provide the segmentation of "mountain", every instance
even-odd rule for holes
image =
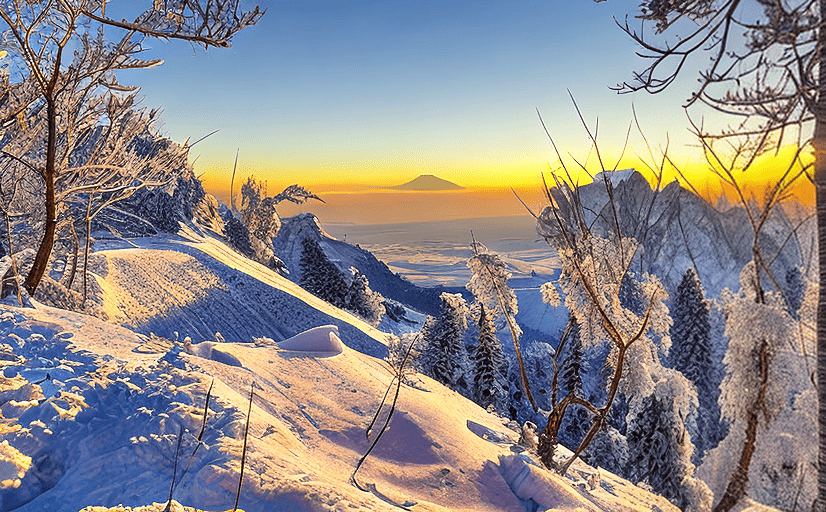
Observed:
[[[707,294],[714,297],[724,288],[739,290],[739,272],[752,257],[753,232],[745,209],[738,204],[719,211],[675,181],[656,191],[641,174],[631,169],[610,174],[607,181],[615,200],[616,213],[623,236],[635,238],[641,246],[633,270],[657,275],[670,293],[674,291],[688,267],[695,267]],[[760,241],[765,253],[770,257],[773,274],[782,279],[790,268],[803,265],[814,223],[808,222],[796,227],[784,209],[777,208],[770,214],[763,227]],[[601,174],[596,176],[593,183],[579,187],[579,193],[587,221],[602,237],[614,230],[617,224],[605,180]],[[540,217],[539,232],[545,235],[555,224],[547,208]],[[563,213],[571,208],[564,197],[553,189],[553,193]],[[794,230],[797,236],[788,237]]]
[[[448,181],[429,174],[427,175],[421,175],[409,182],[389,188],[396,190],[427,191],[460,190],[464,188],[463,187]]]

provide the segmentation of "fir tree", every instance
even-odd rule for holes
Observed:
[[[249,231],[245,225],[239,220],[234,217],[230,211],[227,211],[223,217],[224,223],[224,232],[231,245],[240,253],[249,258],[253,258],[255,254]]]
[[[568,336],[567,341],[563,349],[564,357],[560,372],[560,387],[565,393],[583,397],[583,384],[582,377],[583,373],[587,372],[587,362],[584,357],[580,334],[580,327],[574,318],[571,318],[571,326],[568,332]]]
[[[634,277],[631,272],[625,274],[621,282],[618,292],[618,297],[621,305],[632,312],[639,317],[643,316],[646,310],[647,302],[643,291],[638,281]]]
[[[346,298],[346,309],[355,313],[372,325],[378,325],[384,312],[383,297],[379,293],[372,291],[369,287],[369,283],[367,277],[354,267],[351,269],[353,276]]]
[[[688,468],[686,460],[681,459],[679,451],[681,443],[679,437],[685,435],[684,429],[676,420],[671,400],[662,400],[652,395],[644,399],[642,409],[630,424],[627,436],[629,458],[626,473],[632,482],[644,482],[650,485],[654,492],[665,497],[681,509],[686,509],[687,501],[683,495],[682,482]]]
[[[420,365],[424,372],[448,387],[461,391],[467,391],[467,383],[464,378],[468,365],[468,358],[463,339],[463,333],[466,327],[468,310],[466,301],[458,294],[441,293],[440,298],[440,314],[436,317],[429,317],[422,330],[422,335],[424,346],[420,359]]]
[[[671,356],[671,366],[680,372],[693,383],[697,390],[700,411],[697,420],[697,432],[693,440],[696,446],[695,462],[699,463],[705,452],[719,443],[720,431],[720,410],[718,402],[719,391],[714,385],[715,368],[712,356],[711,326],[709,309],[698,277],[693,268],[689,268],[684,275],[677,292],[672,310],[673,322],[670,333],[672,341]]]
[[[506,388],[508,387],[507,381],[508,365],[501,345],[496,335],[496,330],[492,319],[485,310],[484,305],[480,303],[480,315],[478,323],[479,331],[478,343],[473,355],[475,365],[474,386],[474,394],[479,404],[486,408],[492,404],[497,411],[503,412],[507,402]]]
[[[300,281],[300,285],[309,292],[337,307],[344,307],[348,288],[344,275],[326,256],[317,240],[307,237],[302,240],[302,252],[300,262],[302,273]]]

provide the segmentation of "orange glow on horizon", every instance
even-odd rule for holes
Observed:
[[[421,174],[432,174],[465,187],[467,193],[479,200],[486,196],[506,195],[516,203],[516,207],[496,207],[489,213],[516,215],[526,212],[508,189],[517,189],[521,196],[542,198],[542,175],[551,186],[553,172],[563,173],[559,163],[555,169],[547,162],[530,162],[505,165],[480,166],[465,164],[452,168],[428,169],[391,168],[387,169],[348,169],[345,174],[340,170],[299,168],[287,170],[239,161],[235,179],[235,194],[250,175],[268,184],[268,194],[274,195],[293,183],[297,183],[320,195],[335,195],[340,202],[353,203],[354,199],[345,197],[368,194],[374,197],[399,192],[385,189],[411,180]],[[681,161],[675,160],[682,173],[677,172],[670,163],[665,166],[660,187],[677,180],[687,188],[692,188],[707,200],[715,202],[723,192],[734,202],[738,202],[735,191],[710,170],[708,163],[684,155]],[[737,171],[736,177],[747,197],[762,198],[768,186],[776,181],[787,169],[796,149],[788,145],[776,154],[767,154],[757,159],[747,172]],[[200,173],[206,190],[223,201],[228,202],[233,162],[197,162],[196,173]],[[807,205],[814,204],[815,195],[814,188],[806,176],[802,174],[789,190],[789,195]],[[615,166],[617,170],[635,168],[654,186],[657,179],[653,171],[640,158],[624,156]],[[566,162],[574,182],[582,185],[592,181],[591,177],[602,169],[592,157],[586,164],[587,172]],[[802,158],[812,160],[811,152],[802,154]]]

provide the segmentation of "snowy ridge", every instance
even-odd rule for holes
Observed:
[[[199,235],[186,228],[180,232],[185,237],[163,236],[133,240],[140,247],[126,249],[114,243],[96,253],[104,262],[94,276],[103,293],[96,299],[109,319],[145,334],[151,333],[171,339],[190,337],[195,342],[215,340],[218,332],[225,340],[250,342],[256,337],[268,337],[279,342],[309,328],[332,323],[339,327],[343,336],[353,348],[376,355],[386,354],[385,334],[349,313],[332,306],[272,270],[237,253],[213,237]]]
[[[34,461],[17,488],[0,490],[0,509],[76,511],[88,505],[135,506],[166,500],[178,433],[183,427],[182,460],[188,461],[200,426],[210,377],[215,379],[203,443],[176,489],[175,499],[187,505],[217,511],[231,506],[237,478],[246,402],[251,382],[256,382],[241,508],[251,511],[392,510],[391,501],[422,511],[471,510],[577,510],[650,511],[653,504],[663,511],[676,511],[666,500],[578,462],[564,479],[540,467],[535,459],[513,443],[517,436],[502,425],[502,420],[426,377],[416,377],[416,387],[404,386],[392,425],[360,472],[360,480],[373,485],[374,493],[361,492],[347,481],[356,461],[368,445],[363,431],[392,377],[384,361],[346,348],[336,357],[320,358],[267,346],[226,342],[222,348],[240,361],[240,368],[186,354],[178,347],[163,355],[134,352],[143,339],[128,330],[82,315],[38,305],[37,310],[6,308],[0,317],[0,329],[14,358],[3,359],[4,373],[30,377],[23,386],[19,377],[12,393],[0,391],[0,406],[12,427],[3,429],[2,439]],[[45,372],[52,378],[36,384]]]

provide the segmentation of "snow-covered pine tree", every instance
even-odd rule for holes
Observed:
[[[496,330],[492,319],[487,313],[483,304],[480,304],[480,314],[478,323],[479,331],[478,343],[473,355],[475,365],[474,372],[474,394],[479,404],[486,408],[492,404],[497,412],[506,412],[508,398],[506,390],[508,386],[507,378],[508,368],[508,363],[505,357],[503,349],[496,335]]]
[[[571,394],[583,397],[583,386],[582,375],[588,371],[588,363],[584,356],[581,338],[580,337],[580,326],[573,316],[570,320],[570,327],[568,331],[567,340],[564,346],[562,364],[560,369],[559,382],[559,387],[567,394]]]
[[[709,309],[699,278],[693,268],[689,268],[685,273],[677,290],[675,299],[671,309],[673,322],[670,332],[672,343],[670,354],[670,366],[680,372],[693,383],[697,390],[699,405],[699,413],[696,421],[698,431],[691,436],[696,448],[694,462],[698,464],[707,450],[716,446],[720,439],[720,410],[718,402],[719,392],[712,377],[715,373]]]
[[[802,273],[799,267],[795,266],[788,270],[785,277],[784,296],[789,314],[794,320],[800,320],[800,315],[799,311],[802,305],[806,291],[806,283]]]
[[[245,225],[239,220],[234,217],[229,210],[223,215],[224,227],[224,233],[230,243],[235,250],[247,257],[252,259],[255,255],[255,251],[252,244],[249,231]]]
[[[302,250],[300,262],[300,266],[302,273],[300,280],[300,285],[309,292],[337,307],[345,307],[345,302],[348,286],[343,274],[326,256],[318,241],[310,237],[302,239]]]
[[[378,325],[384,312],[383,297],[379,293],[372,291],[369,287],[369,282],[366,276],[354,267],[351,267],[352,279],[346,298],[346,309],[355,313],[372,325]]]
[[[452,294],[445,292],[440,295],[440,311],[438,317],[429,317],[422,329],[422,338],[424,347],[419,359],[419,364],[423,372],[450,388],[464,393],[468,393],[468,384],[465,377],[469,364],[467,353],[464,344],[463,333],[467,325],[468,305],[460,294]]]
[[[631,424],[627,436],[629,458],[626,473],[632,482],[646,482],[657,493],[665,497],[684,511],[686,504],[680,492],[680,482],[683,472],[679,466],[679,459],[676,452],[676,436],[680,435],[678,428],[674,421],[673,405],[668,401],[659,399],[655,394],[644,398],[642,409]]]
[[[674,369],[663,369],[654,392],[637,404],[629,422],[627,436],[628,463],[624,473],[630,481],[647,483],[657,493],[663,495],[682,510],[706,511],[711,508],[713,496],[707,485],[694,476],[695,467],[691,460],[694,448],[684,420],[697,408],[696,392],[690,381]]]
[[[623,277],[618,292],[618,297],[621,305],[632,312],[640,318],[644,315],[647,305],[647,300],[640,284],[631,272],[627,272]]]
[[[558,386],[562,393],[584,398],[586,394],[583,384],[583,377],[589,370],[589,363],[585,356],[580,335],[580,326],[574,317],[570,317],[567,337],[564,341],[562,351],[559,355],[562,361],[559,369]],[[587,409],[578,405],[574,405],[569,408],[568,413],[562,421],[559,433],[559,440],[565,446],[570,448],[579,446],[590,426],[592,415]],[[583,458],[588,460],[588,454],[584,453]],[[599,442],[599,433],[594,442]],[[607,469],[609,465],[601,464]],[[616,466],[624,468],[624,464]],[[592,444],[593,448],[599,449]]]
[[[554,377],[553,360],[555,351],[551,344],[541,341],[534,340],[524,344],[523,349],[523,360],[526,373],[537,405],[541,409],[549,411],[552,407]],[[511,390],[513,399],[511,404],[519,407],[516,418],[534,421],[535,415],[528,402],[519,398],[524,395],[519,381],[519,368],[515,361],[509,361],[510,365],[509,374],[513,374]]]
[[[477,302],[485,305],[495,324],[501,320],[506,323],[510,331],[520,377],[521,389],[512,386],[514,402],[521,402],[523,395],[528,401],[533,411],[537,410],[536,402],[531,391],[519,342],[522,332],[515,320],[518,310],[518,302],[515,294],[506,283],[511,276],[504,263],[498,255],[489,251],[474,239],[472,248],[474,255],[466,262],[473,275],[465,287],[475,296]]]

